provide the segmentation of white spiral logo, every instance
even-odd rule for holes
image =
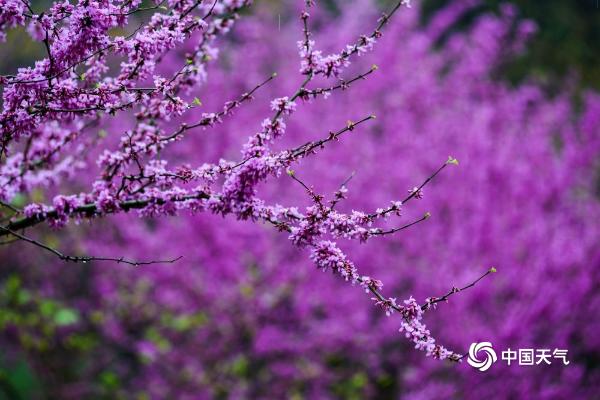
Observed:
[[[481,342],[477,343],[472,343],[469,349],[468,359],[467,362],[473,367],[478,369],[483,372],[489,369],[493,363],[497,361],[497,356],[493,348],[491,342]],[[485,360],[480,360],[477,356],[480,351],[485,353]]]

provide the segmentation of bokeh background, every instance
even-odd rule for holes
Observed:
[[[522,366],[499,363],[483,374],[467,365],[432,360],[414,349],[398,331],[398,319],[382,317],[364,292],[314,268],[306,253],[293,247],[285,236],[270,227],[205,215],[146,220],[130,214],[54,231],[40,227],[35,234],[45,242],[70,252],[145,258],[185,257],[175,264],[134,267],[104,263],[68,264],[21,243],[0,246],[0,399],[125,399],[282,398],[405,399],[494,398],[593,399],[600,393],[600,223],[600,9],[595,0],[530,2],[526,1],[430,1],[403,10],[388,28],[373,54],[360,58],[351,69],[362,72],[374,63],[380,67],[372,77],[323,101],[306,104],[290,119],[288,133],[279,147],[298,145],[372,112],[379,118],[297,167],[295,172],[321,193],[331,193],[354,171],[343,210],[370,210],[402,197],[452,155],[460,159],[460,167],[447,170],[425,189],[425,198],[406,207],[404,220],[431,211],[432,219],[396,236],[365,244],[341,243],[361,272],[383,279],[387,293],[421,300],[468,282],[493,265],[500,272],[427,314],[426,322],[439,342],[464,353],[472,341],[491,341],[497,350],[525,348],[568,349],[569,364]],[[261,91],[253,101],[216,129],[196,132],[169,153],[170,159],[194,163],[237,157],[241,143],[260,126],[271,98],[292,92],[300,80],[296,43],[301,37],[298,2],[257,1],[220,44],[220,57],[209,69],[209,82],[196,92],[206,110],[215,109],[275,71],[279,77]],[[368,30],[389,1],[319,1],[311,19],[318,47],[333,51]],[[29,39],[25,30],[13,29],[0,49],[0,73],[6,74],[43,56],[43,49]],[[286,205],[309,204],[301,188],[285,176],[261,187],[263,197]],[[18,197],[15,204],[46,200],[50,193],[83,191],[96,172],[92,151],[89,168],[62,186]],[[108,146],[132,121],[124,116],[101,127]],[[162,62],[166,72],[182,64],[185,47]],[[41,10],[49,3],[40,1],[33,4]]]

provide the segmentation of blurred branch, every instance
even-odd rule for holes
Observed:
[[[85,263],[92,261],[109,261],[127,264],[134,266],[167,263],[173,263],[181,259],[184,256],[182,256],[169,260],[138,261],[126,259],[123,257],[116,258],[112,257],[82,256],[74,256],[65,254],[56,249],[42,243],[34,239],[28,237],[3,226],[0,226],[0,230],[4,231],[11,235],[12,235],[21,240],[43,249],[55,255],[63,261],[69,261]]]

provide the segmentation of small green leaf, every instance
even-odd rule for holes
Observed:
[[[446,164],[460,165],[459,164],[459,163],[457,159],[452,157],[453,156],[449,156],[447,161]]]
[[[23,194],[19,193],[13,197],[11,204],[16,207],[21,207],[25,205],[26,203],[26,198]]]
[[[253,286],[249,285],[243,285],[240,287],[240,291],[243,296],[247,298],[252,298],[254,294],[254,290]]]
[[[189,329],[193,326],[193,319],[189,316],[184,315],[176,317],[172,322],[172,325],[175,330],[180,331],[185,331]]]
[[[55,314],[54,319],[55,323],[60,326],[71,325],[78,322],[79,318],[78,313],[74,310],[65,308],[60,310]]]
[[[41,299],[40,310],[41,314],[45,317],[50,317],[56,313],[57,306],[56,303],[50,300],[43,299],[42,301]]]
[[[23,305],[28,303],[31,298],[31,297],[30,293],[26,290],[21,290],[17,292],[16,300],[19,305]]]
[[[118,387],[120,384],[117,374],[111,371],[105,371],[100,374],[100,380],[103,386],[107,388],[113,389]]]
[[[233,373],[234,374],[238,376],[244,376],[246,375],[248,371],[249,365],[248,361],[246,357],[242,355],[239,355],[233,362],[231,369]]]

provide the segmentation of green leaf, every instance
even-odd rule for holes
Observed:
[[[16,207],[21,207],[25,205],[26,203],[26,198],[23,194],[19,193],[13,197],[11,204],[12,205]]]
[[[40,310],[41,314],[45,317],[50,317],[56,313],[57,306],[56,303],[50,300],[42,299],[41,302],[40,306]]]
[[[237,376],[244,376],[248,373],[249,365],[248,359],[244,356],[243,355],[239,355],[233,362],[233,363],[231,367],[232,372]]]
[[[459,163],[457,159],[452,157],[453,156],[449,156],[447,161],[446,163],[448,164],[459,165]]]
[[[71,325],[77,323],[79,319],[79,314],[74,310],[65,308],[60,310],[55,314],[54,319],[55,323],[60,326]]]
[[[105,371],[100,374],[100,380],[103,386],[109,389],[114,389],[118,387],[119,387],[120,383],[119,382],[119,378],[116,373],[115,373],[111,371]]]

